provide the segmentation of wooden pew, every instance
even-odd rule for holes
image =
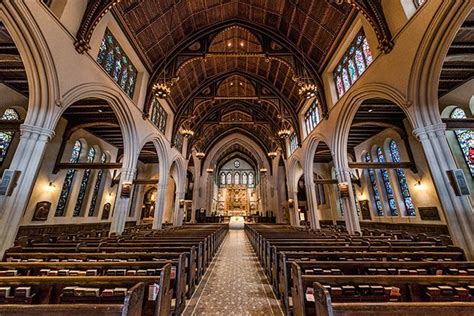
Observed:
[[[11,315],[15,313],[22,315],[65,315],[64,311],[71,311],[66,315],[80,315],[79,310],[84,315],[110,310],[111,315],[169,315],[172,296],[172,290],[170,286],[171,265],[165,265],[160,276],[134,277],[54,277],[50,276],[44,277],[0,277],[0,287],[17,287],[30,286],[36,295],[25,300],[5,299],[0,304],[0,315]],[[102,305],[101,301],[108,301],[102,297],[67,297],[61,293],[65,287],[79,286],[96,287],[102,290],[119,287],[130,289],[122,303],[116,301],[110,305],[106,303]],[[159,284],[159,291],[155,301],[148,301],[148,285]]]
[[[471,299],[471,293],[468,292],[467,296],[458,295],[431,297],[427,295],[427,287],[445,286],[456,287],[462,287],[465,291],[469,291],[469,287],[474,285],[474,276],[372,276],[353,276],[303,275],[299,266],[294,262],[291,267],[293,283],[291,290],[294,308],[292,313],[296,316],[311,315],[323,315],[331,313],[330,305],[333,309],[332,315],[379,315],[383,310],[383,306],[397,305],[401,302],[406,304],[410,303],[421,308],[428,308],[432,302],[444,299],[447,306],[453,303],[454,310],[445,315],[452,315],[459,307],[461,312],[466,312],[470,309],[471,314],[474,309],[474,303]],[[344,286],[353,286],[356,291],[351,294],[333,294],[332,301],[336,296],[341,304],[346,304],[343,309],[343,313],[339,314],[334,312],[339,307],[336,303],[327,300],[327,292],[322,291],[325,285],[340,288]],[[381,293],[374,295],[374,293],[362,292],[361,287],[366,285],[371,286],[380,286]],[[312,294],[306,296],[308,288],[315,288],[314,299],[317,303],[308,300]],[[364,305],[373,307],[365,309],[365,314],[357,313],[358,307]],[[401,315],[412,315],[402,309],[403,304],[399,306]],[[387,289],[395,287],[396,291],[387,293]],[[452,302],[464,302],[464,304],[457,304]],[[321,300],[327,303],[320,305]],[[397,311],[394,306],[391,311]],[[355,313],[350,312],[353,307]],[[363,291],[368,291],[365,286]],[[430,311],[437,312],[431,308]]]
[[[186,301],[186,273],[185,269],[186,259],[184,254],[181,254],[177,260],[169,259],[165,259],[161,261],[148,261],[126,262],[0,262],[0,272],[11,271],[16,271],[18,277],[27,276],[42,276],[42,270],[53,270],[57,271],[72,270],[80,271],[95,270],[98,276],[110,276],[112,271],[117,269],[124,270],[144,270],[149,269],[153,270],[162,269],[167,265],[171,265],[171,287],[173,291],[174,305],[172,310],[175,315],[181,314],[184,309]],[[67,274],[63,277],[69,277]],[[3,278],[0,275],[0,280]]]
[[[125,260],[141,262],[143,261],[147,262],[157,260],[179,260],[183,253],[20,253],[10,252],[5,255],[4,261],[10,262],[14,260],[40,260],[44,261],[59,260],[80,260],[84,262],[92,260]],[[196,274],[196,260],[192,258],[195,256],[195,252],[191,251],[190,253],[184,253],[185,257],[185,273],[187,276],[187,297],[190,298],[194,292],[195,288],[199,281]]]
[[[276,295],[280,298],[285,309],[289,314],[292,309],[290,305],[291,288],[292,284],[291,275],[291,265],[294,263],[300,267],[302,274],[308,275],[308,269],[337,270],[334,274],[349,275],[382,275],[395,274],[395,275],[407,273],[409,274],[414,273],[409,270],[423,269],[427,275],[454,275],[460,274],[452,270],[463,270],[469,273],[469,275],[474,275],[474,262],[464,261],[413,261],[411,262],[387,261],[310,261],[292,260],[286,262],[285,268],[280,271],[277,288],[275,290]],[[379,269],[385,270],[387,272],[379,271]],[[377,271],[369,271],[374,268]],[[312,274],[318,275],[314,271]],[[321,272],[327,274],[329,272]]]

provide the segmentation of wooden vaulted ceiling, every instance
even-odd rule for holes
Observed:
[[[233,132],[243,133],[260,142],[265,150],[269,150],[278,130],[280,117],[286,117],[298,134],[297,110],[303,102],[298,93],[299,78],[312,75],[319,84],[318,69],[323,65],[334,44],[341,36],[343,28],[349,17],[354,15],[354,8],[348,4],[337,5],[324,0],[211,0],[184,1],[180,0],[157,1],[149,0],[124,0],[117,5],[115,12],[139,48],[143,60],[152,73],[150,85],[162,79],[174,82],[170,99],[176,113],[174,133],[178,132],[178,127],[191,118],[191,127],[197,134],[188,145],[207,149],[224,135]],[[240,107],[250,107],[246,110],[254,119],[255,126],[233,122],[224,125],[220,120],[224,105],[241,98]]]
[[[28,97],[28,85],[26,72],[17,48],[6,28],[0,20],[0,82],[23,95]]]
[[[148,63],[153,69],[168,54],[189,38],[206,29],[236,19],[252,24],[259,25],[278,33],[284,37],[295,47],[299,47],[304,51],[308,58],[319,63],[323,60],[331,45],[344,23],[351,10],[351,6],[347,4],[338,6],[330,4],[325,0],[200,0],[193,1],[173,0],[164,1],[143,0],[124,0],[117,6],[124,20],[131,30],[141,48]]]
[[[440,77],[438,91],[440,96],[444,95],[468,81],[474,78],[474,9],[467,18],[456,35],[447,53]]]

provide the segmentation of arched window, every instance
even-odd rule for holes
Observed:
[[[248,178],[247,173],[243,173],[242,178],[242,183],[243,185],[247,185],[248,183]]]
[[[391,216],[398,216],[398,212],[396,202],[394,196],[393,190],[390,182],[390,178],[387,169],[380,169],[381,171],[382,177],[389,206]],[[381,147],[377,147],[376,150],[378,161],[382,163],[385,162],[385,158],[382,150]]]
[[[86,169],[84,172],[83,178],[82,178],[76,203],[74,208],[73,215],[74,216],[80,216],[83,203],[86,196],[89,181],[91,173],[91,169]],[[93,147],[91,147],[88,152],[87,158],[87,162],[89,163],[93,163],[94,159],[95,159],[96,151]]]
[[[231,185],[232,183],[232,177],[231,173],[228,173],[227,175],[227,179],[226,183],[227,185]]]
[[[5,131],[0,131],[0,165],[5,160],[8,150],[9,147],[13,139],[14,133],[15,132]],[[4,113],[0,119],[2,121],[6,121],[19,120],[19,116],[17,112],[13,109],[9,108],[10,109],[6,109]]]
[[[220,179],[221,185],[225,185],[226,183],[226,177],[225,173],[221,173]]]
[[[361,75],[372,62],[373,60],[371,51],[363,30],[361,30],[358,35],[357,35],[336,67],[333,74],[336,86],[338,97],[342,97]]]
[[[133,96],[137,74],[137,70],[136,69],[115,38],[107,28],[100,46],[97,61],[102,67],[123,90],[131,97]]]
[[[458,129],[454,130],[458,143],[462,151],[465,160],[472,177],[474,177],[474,131],[465,129]],[[454,109],[451,113],[450,118],[455,119],[466,119],[467,117],[465,111],[459,107]]]
[[[94,216],[98,214],[95,211],[99,193],[102,183],[103,176],[105,171],[103,170],[105,169],[100,169],[97,174],[97,178],[95,183],[93,192],[90,205],[89,208],[88,216]],[[106,154],[104,152],[101,157],[101,163],[105,163],[107,158]]]
[[[252,186],[253,184],[254,186],[254,175],[253,173],[249,173],[248,178],[248,184]]]
[[[306,135],[309,135],[314,128],[318,125],[320,121],[319,105],[318,98],[317,100],[316,98],[310,107],[306,112],[304,117],[305,123]]]
[[[240,175],[238,172],[234,174],[234,184],[238,185],[239,183],[240,185]]]
[[[66,176],[63,184],[55,214],[55,216],[64,216],[65,214],[67,203],[69,199],[70,193],[75,175],[77,170],[73,169],[69,169],[66,174]],[[70,159],[70,163],[78,163],[82,149],[82,143],[78,140],[76,140],[73,147]]]
[[[168,115],[164,108],[161,105],[157,98],[153,98],[150,110],[150,119],[159,130],[164,134],[166,130],[167,117]]]
[[[406,211],[406,216],[415,216],[416,214],[415,209],[408,186],[404,170],[402,169],[395,169],[400,189],[403,199]],[[394,140],[391,140],[389,144],[390,152],[391,157],[393,162],[399,163],[401,160],[397,144]]]
[[[376,212],[378,216],[383,216],[384,214],[381,200],[377,185],[376,176],[374,169],[368,169],[368,172],[370,183],[372,190],[374,201],[375,199]],[[366,153],[365,156],[365,162],[372,162],[371,156],[370,153]]]

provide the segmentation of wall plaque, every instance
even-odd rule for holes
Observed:
[[[437,207],[433,206],[434,207],[419,207],[418,209],[420,216],[421,219],[424,220],[441,221]]]
[[[459,196],[466,195],[470,195],[470,191],[464,173],[465,172],[461,169],[456,169],[452,170],[448,170],[448,176],[452,186],[453,186],[455,193]]]
[[[35,221],[46,221],[48,217],[49,212],[51,207],[51,203],[48,201],[41,201],[43,202],[38,202],[36,205],[34,214],[32,220]]]
[[[338,188],[340,193],[341,198],[349,198],[349,184],[347,182],[343,182],[338,184]]]

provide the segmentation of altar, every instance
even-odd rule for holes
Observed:
[[[232,229],[243,229],[244,227],[244,222],[245,224],[244,217],[242,216],[232,216],[230,219],[229,224],[229,228]]]
[[[244,216],[249,214],[249,207],[248,188],[244,185],[230,185],[226,187],[226,191],[225,209],[228,216]]]

